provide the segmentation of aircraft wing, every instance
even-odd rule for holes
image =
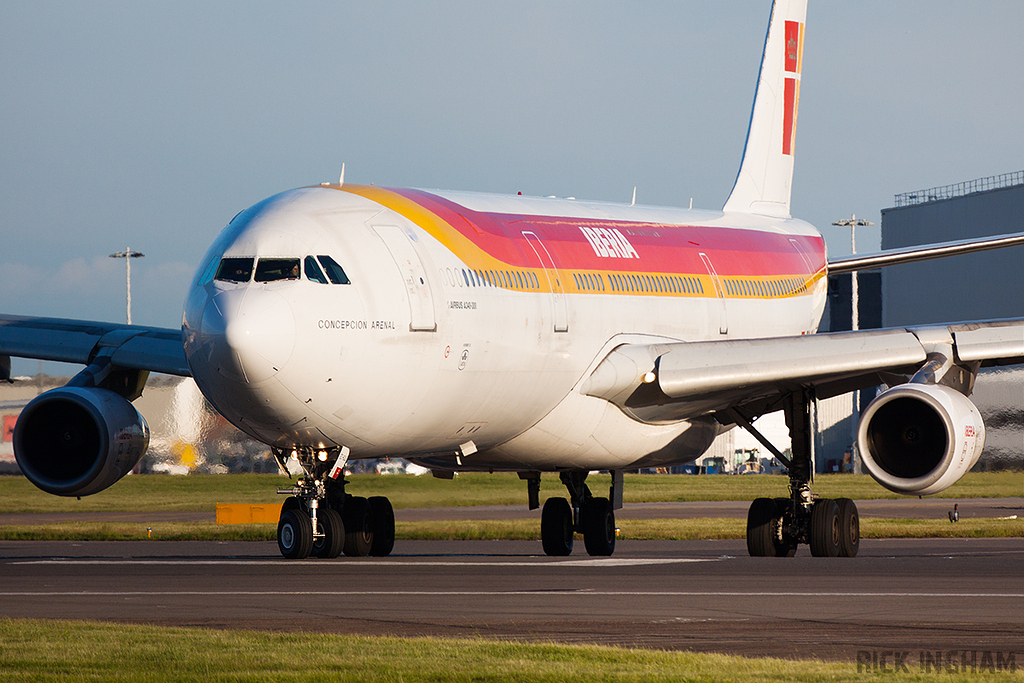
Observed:
[[[921,246],[892,249],[874,253],[848,256],[830,260],[828,264],[828,274],[846,273],[863,270],[948,257],[1016,246],[1024,245],[1024,233],[1011,233],[980,239],[972,239],[930,244]]]
[[[131,369],[146,370],[182,376],[191,376],[185,357],[180,330],[68,319],[7,315],[0,315],[0,357],[18,357],[78,363],[88,365],[99,355],[107,355],[114,366]]]
[[[1024,363],[1024,319],[771,338],[620,346],[608,354],[581,386],[582,393],[611,401],[633,418],[645,422],[666,422],[739,408],[751,418],[780,408],[785,395],[810,388],[821,399],[880,384],[900,384],[922,369],[931,358],[954,363],[966,372],[976,372],[978,367]],[[723,414],[723,421],[734,421]]]

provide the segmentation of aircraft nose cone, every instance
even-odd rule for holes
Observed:
[[[232,380],[255,383],[268,379],[280,371],[292,356],[295,339],[295,324],[293,312],[287,301],[275,292],[250,288],[220,292],[207,303],[202,320],[202,333],[210,347],[209,359],[220,374]]]

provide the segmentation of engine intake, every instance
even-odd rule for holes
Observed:
[[[877,482],[888,489],[901,494],[928,495],[940,492],[957,481],[975,465],[983,449],[985,438],[984,424],[976,406],[964,395],[946,386],[910,383],[895,387],[879,395],[866,409],[859,424],[857,442],[865,468]]]
[[[149,443],[149,429],[145,420],[130,402],[112,391],[96,388],[63,387],[43,393],[26,406],[16,422],[13,445],[19,467],[31,482],[48,493],[65,496],[81,496],[94,494],[114,484],[134,468],[146,451]]]

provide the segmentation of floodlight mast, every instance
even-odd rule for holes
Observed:
[[[855,269],[851,274],[851,287],[852,331],[859,330],[859,304],[858,281],[858,273]],[[873,226],[872,222],[857,218],[855,214],[851,214],[851,219],[842,219],[831,224],[840,227],[850,227],[851,233],[851,247],[852,255],[857,255],[855,230],[857,226]],[[852,415],[855,426],[859,420],[860,390],[853,390],[853,398]]]
[[[110,258],[124,258],[126,265],[126,289],[127,293],[126,300],[126,310],[127,324],[132,325],[131,310],[131,297],[130,266],[131,258],[140,258],[146,256],[140,252],[132,251],[130,247],[126,247],[125,251],[120,251],[109,255]]]
[[[857,226],[871,226],[875,223],[861,219],[857,219],[856,214],[851,214],[851,219],[842,219],[832,223],[832,225],[842,227],[850,226],[851,232],[851,248],[853,256],[857,254],[856,243],[855,230]],[[854,270],[851,274],[852,278],[851,298],[852,302],[852,330],[857,331],[859,327],[858,273]]]

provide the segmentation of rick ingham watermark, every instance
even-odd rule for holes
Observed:
[[[1013,651],[987,650],[887,649],[882,650],[864,649],[856,652],[857,673],[979,674],[986,673],[1015,673],[1018,669],[1018,653]]]

